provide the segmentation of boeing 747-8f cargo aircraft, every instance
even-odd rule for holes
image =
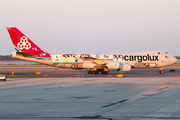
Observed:
[[[103,74],[108,74],[109,69],[110,70],[117,70],[120,72],[128,72],[133,68],[160,68],[160,72],[162,75],[163,71],[163,67],[171,65],[178,61],[177,60],[177,59],[170,55],[166,52],[162,51],[157,51],[139,52],[128,54],[103,54],[105,53],[99,54],[74,54],[70,53],[62,54],[63,53],[57,54],[51,54],[43,51],[26,36],[15,27],[8,27],[7,29],[8,31],[16,51],[12,53],[12,57],[24,60],[40,63],[57,67],[65,68],[82,69],[89,69],[88,73],[91,74],[99,74],[100,71],[102,75]]]

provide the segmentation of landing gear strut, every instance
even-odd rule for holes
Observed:
[[[163,67],[161,68],[160,69],[159,73],[162,74],[163,74]]]

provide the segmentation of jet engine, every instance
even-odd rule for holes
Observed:
[[[109,70],[118,70],[120,72],[129,72],[131,69],[131,65],[127,63],[122,63],[114,61],[111,61],[107,63],[106,66]]]
[[[122,72],[129,72],[131,69],[131,65],[127,63],[120,63],[120,69],[117,71]]]
[[[120,63],[115,61],[111,61],[107,62],[105,66],[110,70],[118,70],[120,67]]]

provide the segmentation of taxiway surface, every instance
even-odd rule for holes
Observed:
[[[96,77],[84,78],[80,77],[72,78],[7,78],[7,82],[0,82],[0,120],[12,120],[16,119],[29,120],[49,120],[53,119],[62,120],[119,120],[180,120],[180,76],[170,76],[152,77],[148,77],[125,77],[121,78],[107,77]]]
[[[12,71],[17,76],[43,76],[50,77],[48,76],[61,77],[113,77],[117,74],[123,74],[125,78],[126,77],[159,77],[164,76],[168,77],[179,76],[180,74],[180,66],[169,66],[165,68],[164,69],[164,74],[159,74],[159,68],[153,69],[133,69],[129,72],[124,72],[124,73],[116,71],[118,70],[113,70],[109,71],[109,74],[87,74],[88,72],[88,70],[79,70],[69,69],[59,68],[47,66],[35,67],[31,66],[27,67],[23,66],[24,67],[11,67],[3,66],[5,67],[0,67],[0,74],[5,73],[7,74],[5,75],[11,76]],[[35,72],[39,72],[42,74],[38,75],[32,74]]]

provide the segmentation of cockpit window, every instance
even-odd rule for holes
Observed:
[[[165,54],[168,54],[168,52],[165,52]]]
[[[160,52],[157,53],[160,54]]]
[[[165,57],[166,58],[168,58],[167,54]]]

